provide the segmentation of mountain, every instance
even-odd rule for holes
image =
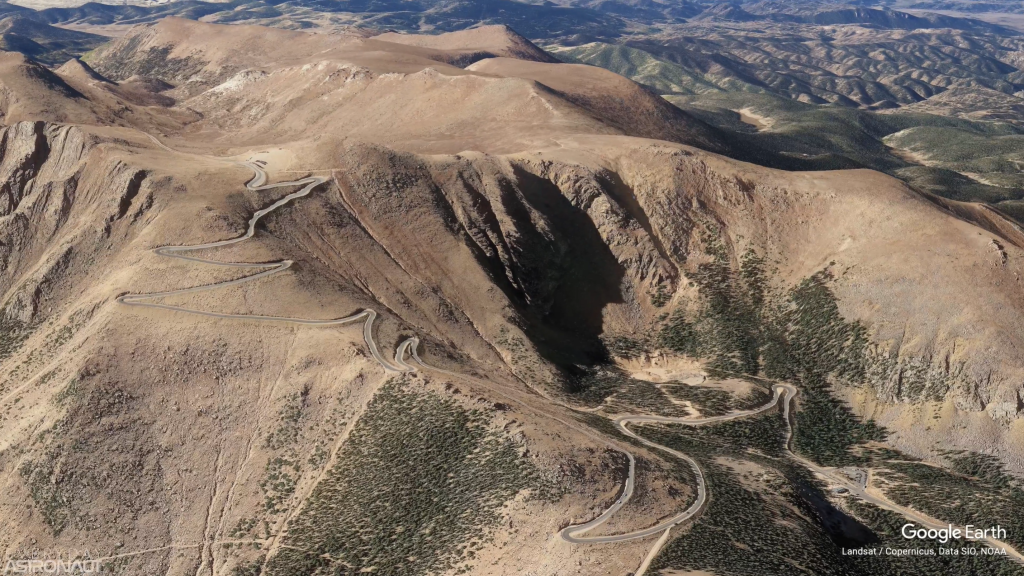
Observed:
[[[493,27],[430,36],[329,34],[168,18],[141,27],[53,71],[13,53],[0,63],[5,125],[0,132],[0,460],[1,547],[15,560],[35,549],[80,550],[122,574],[601,574],[646,571],[790,575],[795,564],[817,574],[885,575],[905,573],[910,559],[919,574],[1021,573],[1020,489],[1024,238],[1015,223],[984,204],[941,198],[871,169],[787,172],[732,159],[741,132],[712,126],[724,114],[708,108],[686,112],[643,86],[599,67],[560,63],[507,27]],[[842,550],[862,546],[931,547],[901,538],[900,526],[936,522],[1001,524],[1009,537],[963,544],[963,556],[858,556]],[[909,153],[942,135],[907,129],[885,141]],[[846,118],[867,135],[877,119],[864,110]],[[737,122],[771,123],[754,104]],[[1007,155],[1019,135],[1008,130],[999,151]],[[1007,557],[980,553],[988,545],[1004,547]]]
[[[888,30],[951,29],[965,32],[1016,35],[1015,31],[1005,27],[969,18],[961,18],[931,13],[925,13],[920,15],[886,9],[836,6],[791,5],[769,2],[762,2],[746,6],[730,3],[713,4],[690,21],[730,21],[741,22],[764,21],[779,23],[819,25],[823,26],[844,25],[859,25]]]
[[[55,70],[56,74],[64,78],[73,78],[80,82],[109,84],[110,80],[97,73],[87,64],[77,58],[69,60],[60,67]]]
[[[1022,7],[1011,0],[987,0],[983,1],[969,0],[917,0],[907,4],[905,7],[920,10],[937,10],[961,12],[969,14],[998,13],[1021,13]]]
[[[43,119],[53,122],[66,122],[101,123],[96,110],[90,101],[58,75],[17,53],[3,52],[0,56],[0,84],[4,98],[0,102],[0,111],[7,125],[23,121]]]
[[[208,124],[230,126],[235,138],[247,135],[256,141],[273,134],[295,138],[315,127],[343,128],[370,139],[397,134],[431,134],[438,149],[456,153],[466,143],[494,137],[516,149],[520,134],[536,137],[538,131],[526,128],[550,121],[551,129],[542,137],[552,138],[582,129],[604,132],[651,135],[715,147],[713,130],[631,81],[593,67],[580,68],[578,75],[594,78],[586,94],[557,82],[539,83],[517,69],[508,75],[491,64],[505,59],[487,59],[464,70],[443,62],[464,64],[465,53],[479,54],[481,46],[510,53],[524,45],[499,48],[508,35],[501,29],[489,30],[499,36],[477,44],[486,35],[462,32],[432,38],[422,44],[451,47],[443,49],[408,43],[404,37],[339,38],[248,26],[233,26],[216,39],[193,21],[169,18],[155,26],[139,28],[95,53],[89,62],[103,76],[119,81],[133,75],[152,77],[176,86],[167,96],[188,101],[188,109],[201,113]],[[436,108],[436,101],[427,98],[399,105],[404,90],[424,90],[442,97],[453,90],[463,95],[458,108]],[[623,120],[622,99],[643,111],[632,116],[650,118],[642,126]],[[327,76],[321,84],[302,96],[294,95],[290,83],[303,85],[322,74]],[[345,63],[325,59],[310,66],[293,64],[298,54],[320,54]],[[403,75],[396,81],[368,76],[364,68]],[[597,90],[611,91],[602,81],[618,83],[616,96],[587,97]],[[405,56],[379,63],[374,55],[376,50]],[[267,114],[247,116],[239,125],[239,112],[255,109],[267,110]],[[534,47],[525,55],[549,61],[553,58]],[[189,44],[188,57],[177,57],[176,45]],[[260,67],[275,66],[275,74],[249,67],[259,63]],[[537,109],[531,115],[515,112],[523,106]],[[484,73],[467,72],[485,64]],[[537,71],[554,64],[537,63]],[[393,127],[382,132],[381,121]],[[448,126],[444,132],[437,133],[438,126]]]
[[[480,41],[491,35],[502,49],[531,51],[534,40],[571,61],[598,65],[624,55],[600,55],[601,50],[629,51],[628,59],[649,59],[658,68],[650,86],[659,91],[677,94],[712,91],[768,93],[810,103],[886,110],[930,102],[920,108],[936,114],[1015,121],[1023,84],[1020,75],[1021,36],[1013,30],[970,18],[814,2],[781,3],[771,2],[684,4],[649,2],[565,2],[559,5],[531,4],[503,0],[450,3],[362,3],[340,2],[295,4],[256,2],[206,3],[190,0],[142,6],[120,6],[91,3],[72,8],[48,8],[35,13],[10,4],[0,5],[0,12],[37,22],[79,28],[115,26],[123,33],[130,25],[151,22],[170,16],[234,24],[258,24],[294,30],[321,29],[346,36],[367,37],[384,33],[398,43],[402,34],[387,31],[443,33],[479,29]],[[41,59],[40,37],[16,33],[6,41],[8,48]],[[41,60],[53,66],[96,47],[94,43],[63,51]],[[524,37],[501,41],[499,33],[486,32],[490,26],[514,26]],[[491,51],[472,47],[451,62],[463,66]],[[630,77],[644,83],[640,74],[629,72]],[[746,158],[762,157],[770,152],[761,151]],[[611,70],[627,73],[618,63]],[[527,58],[547,58],[535,52]]]
[[[567,62],[597,65],[644,84],[690,114],[720,130],[719,139],[742,142],[749,155],[737,157],[784,169],[825,169],[863,167],[882,170],[928,192],[954,199],[1002,203],[1008,213],[1019,214],[1015,204],[1024,192],[1014,175],[1019,169],[1001,153],[993,157],[958,146],[983,134],[1015,135],[1021,129],[1020,38],[937,29],[896,30],[860,25],[819,25],[767,22],[761,17],[748,21],[725,21],[707,14],[673,31],[617,43],[543,44],[545,49]],[[939,127],[952,129],[960,138],[929,139],[919,155],[889,146],[887,137],[906,129]],[[747,5],[744,13],[763,12],[774,19],[804,16],[772,12],[759,5]],[[962,163],[936,163],[923,159],[930,156],[947,157],[958,153]],[[756,116],[766,119],[764,126],[744,120]],[[783,158],[757,151],[785,151]]]
[[[105,37],[97,35],[54,27],[23,16],[9,16],[0,20],[0,48],[6,51],[21,53],[42,63],[51,65],[65,61],[72,56],[84,53],[107,41]]]
[[[859,25],[892,30],[947,29],[978,34],[1017,35],[1014,29],[976,19],[920,12],[910,13],[884,8],[838,5],[828,2],[767,2],[727,3],[712,1],[693,2],[564,0],[560,2],[520,2],[512,0],[462,0],[440,3],[416,0],[398,2],[308,1],[284,3],[278,0],[232,0],[228,2],[204,2],[197,0],[178,0],[171,2],[129,4],[70,1],[63,6],[56,0],[36,11],[6,3],[0,3],[0,14],[20,15],[51,24],[73,24],[78,26],[146,23],[170,16],[225,23],[252,23],[292,29],[355,25],[378,30],[449,32],[484,25],[507,25],[531,39],[557,39],[580,43],[646,34],[650,31],[645,27],[683,24],[689,21],[764,21],[779,24],[835,25]]]
[[[434,35],[401,34],[390,32],[374,37],[379,40],[440,50],[447,52],[460,52],[459,56],[451,63],[466,66],[484,58],[505,57],[531,61],[554,63],[559,61],[507,26],[482,26],[454,33],[446,33]]]

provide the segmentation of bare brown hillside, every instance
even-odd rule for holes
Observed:
[[[840,538],[889,537],[861,502],[833,490],[840,468],[872,468],[901,510],[914,508],[889,465],[914,458],[949,466],[951,449],[983,453],[1012,474],[1020,473],[1024,355],[1020,231],[993,211],[926,198],[893,178],[867,170],[789,173],[744,163],[701,149],[728,150],[705,125],[627,79],[593,67],[548,63],[504,29],[422,41],[352,38],[168,19],[115,41],[85,64],[72,62],[53,73],[10,55],[0,148],[0,448],[0,547],[12,558],[32,549],[87,549],[124,574],[211,575],[630,573],[661,549],[654,536],[604,544],[571,542],[561,532],[624,504],[594,535],[634,532],[674,517],[709,492],[695,516],[668,530],[659,570],[692,568],[692,546],[744,566],[809,566],[818,573],[868,574],[839,551]],[[776,405],[723,427],[697,426],[672,445],[699,460],[701,478],[676,455],[625,436],[614,418],[635,413],[713,416],[757,408],[773,397],[765,381],[782,381],[800,391],[788,423]],[[702,541],[724,526],[755,525],[758,535]],[[444,63],[478,49],[495,53],[464,68]],[[636,427],[662,442],[680,428]],[[783,430],[795,430],[798,460],[790,460]],[[889,433],[864,432],[869,417]]]
[[[528,61],[555,63],[559,61],[507,26],[494,25],[434,35],[386,33],[375,36],[377,40],[435,49],[455,56],[446,56],[444,60],[456,65],[466,66],[472,63],[486,58],[505,57]]]

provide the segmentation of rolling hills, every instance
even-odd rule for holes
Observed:
[[[21,53],[41,63],[51,65],[59,64],[88,51],[107,41],[105,37],[97,35],[54,27],[28,18],[17,16],[9,16],[0,20],[0,50]]]
[[[53,67],[98,46],[96,39],[56,40],[68,28],[125,36],[131,27],[170,16],[239,25],[255,24],[293,30],[312,30],[352,39],[375,37],[399,43],[410,42],[408,32],[443,32],[491,25],[512,26],[521,35],[503,54],[473,39],[464,47],[434,46],[433,58],[461,68],[492,54],[548,61],[552,58],[529,44],[534,40],[563,61],[600,66],[638,82],[688,112],[687,127],[702,134],[699,138],[672,137],[744,160],[789,170],[865,167],[882,170],[928,192],[949,198],[1017,202],[1022,191],[1012,176],[1004,176],[1014,165],[997,158],[979,158],[970,164],[925,162],[921,157],[948,155],[943,149],[913,150],[891,148],[885,139],[903,129],[954,126],[968,139],[990,133],[1012,133],[1020,128],[1024,87],[1020,67],[1023,49],[1018,31],[976,19],[889,7],[841,6],[811,1],[791,3],[644,3],[570,2],[530,4],[506,0],[447,3],[315,3],[249,2],[209,3],[190,1],[133,5],[86,4],[33,11],[13,4],[0,5],[0,13],[50,34],[51,48],[38,44],[42,37],[11,33],[7,47]],[[751,135],[733,116],[755,101],[779,126]],[[782,122],[794,110],[808,111],[798,122]],[[818,110],[790,106],[785,100],[814,105]],[[426,49],[437,40],[430,36],[418,41]],[[887,120],[861,111],[899,115]],[[1006,214],[1018,214],[1014,204],[1004,204]],[[975,123],[947,122],[941,118],[957,118]],[[932,140],[928,146],[942,147],[945,140]],[[993,129],[990,122],[1013,125]]]

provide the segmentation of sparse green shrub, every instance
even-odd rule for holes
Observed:
[[[0,315],[0,362],[4,361],[16,352],[27,338],[30,332],[28,328],[25,324],[14,319],[10,319]]]
[[[246,563],[237,565],[232,569],[231,576],[260,576],[262,572],[262,567],[265,559],[261,557]]]
[[[155,492],[156,475],[147,473],[147,456],[153,453],[154,448],[146,436],[146,426],[134,418],[134,397],[122,389],[103,383],[87,387],[79,383],[65,415],[53,425],[41,453],[23,461],[17,470],[30,493],[34,506],[55,536],[67,529],[85,530],[96,526],[97,520],[89,504],[100,495],[127,516],[140,512],[153,504],[139,495]],[[109,438],[113,425],[125,441],[123,445],[111,445]]]
[[[625,336],[616,336],[602,339],[606,348],[613,357],[628,359],[636,358],[644,354],[648,348],[647,344],[642,340]]]
[[[679,354],[701,358],[698,334],[692,323],[688,320],[684,309],[678,309],[672,313],[661,327],[658,336],[658,342],[659,346]]]
[[[827,284],[834,278],[826,269],[806,279],[790,291],[785,301],[765,316],[769,324],[764,344],[771,346],[771,353],[765,355],[765,374],[772,379],[793,380],[810,375],[829,376],[851,382],[861,382],[864,378],[864,360],[867,341],[865,327],[858,322],[848,322],[840,315],[834,294]]]
[[[703,240],[714,260],[701,266],[694,278],[699,287],[702,303],[696,315],[691,317],[681,309],[672,313],[660,329],[658,342],[665,349],[707,360],[710,373],[724,376],[740,373],[755,375],[761,371],[770,378],[792,382],[800,387],[800,413],[795,429],[794,448],[821,464],[842,465],[858,462],[858,457],[850,449],[865,442],[885,440],[886,432],[871,421],[863,422],[844,404],[832,396],[830,381],[861,383],[865,378],[866,329],[858,322],[849,322],[842,317],[829,283],[834,277],[826,270],[809,277],[780,297],[771,295],[767,278],[765,260],[752,252],[743,255],[738,271],[734,271],[720,242],[707,232]]]
[[[636,431],[642,436],[667,446],[687,442],[701,452],[709,454],[738,454],[751,448],[769,456],[779,457],[783,456],[785,424],[777,410],[770,410],[760,415],[722,422],[717,424],[696,426],[681,424],[647,425],[635,426]]]
[[[267,573],[273,576],[305,576],[370,572],[382,575],[408,575],[437,573],[456,568],[473,555],[488,527],[499,521],[502,504],[523,490],[543,491],[545,484],[534,467],[502,433],[489,427],[490,414],[465,408],[453,399],[409,388],[402,382],[394,379],[381,388],[355,426],[338,457],[291,526],[282,549],[268,562]]]
[[[230,538],[238,538],[238,537],[250,534],[257,524],[257,519],[252,517],[242,517],[237,523],[230,533]]]
[[[811,375],[801,381],[800,411],[796,414],[794,430],[794,449],[821,464],[831,466],[843,466],[868,461],[850,448],[872,441],[883,441],[888,433],[871,420],[863,421],[853,413],[849,407],[835,399],[830,393],[828,384],[819,376]]]
[[[827,271],[813,275],[791,290],[785,303],[769,316],[770,354],[765,355],[765,372],[769,377],[789,380],[800,384],[800,409],[794,430],[794,448],[821,464],[836,466],[851,464],[859,461],[852,447],[871,441],[883,441],[887,433],[872,421],[861,421],[847,405],[835,399],[831,393],[830,379],[860,383],[864,377],[864,354],[867,341],[863,325],[842,319],[834,295],[827,284],[833,278]]]
[[[947,453],[950,465],[949,470],[921,463],[889,462],[881,464],[887,469],[877,473],[886,480],[884,491],[894,502],[920,510],[933,516],[961,525],[971,524],[986,527],[1000,525],[1007,531],[1007,541],[1020,551],[1024,546],[1024,491],[1019,480],[1007,473],[998,459],[992,456],[975,453]]]
[[[978,576],[1022,576],[1024,570],[1005,557],[962,554],[957,556],[919,555],[903,558],[896,558],[884,556],[849,556],[843,557],[858,573],[870,576],[945,576],[949,575]],[[902,515],[863,503],[853,498],[848,498],[845,505],[855,516],[871,529],[880,541],[872,546],[881,548],[888,547],[902,549],[911,548],[929,550],[935,550],[935,541],[905,539],[901,533],[901,527],[908,522]],[[985,543],[963,540],[954,541],[945,547],[976,549],[987,547]]]
[[[278,427],[265,438],[265,447],[274,450],[278,450],[296,443],[301,429],[300,422],[308,393],[308,389],[304,389],[302,393],[296,392],[287,396],[278,413]]]
[[[74,494],[62,480],[57,475],[56,464],[51,456],[47,455],[40,459],[26,461],[19,467],[19,471],[29,489],[31,496],[36,508],[42,516],[44,522],[50,529],[53,536],[58,536],[76,520],[77,513],[72,506]]]
[[[671,299],[671,294],[668,293],[663,285],[659,284],[654,294],[650,295],[651,304],[655,307],[660,308],[664,307]]]
[[[744,257],[740,274],[732,267],[727,250],[720,238],[716,227],[708,225],[701,239],[712,261],[700,264],[692,277],[700,290],[701,302],[695,318],[689,324],[675,312],[672,332],[663,333],[662,340],[668,346],[674,338],[682,343],[684,348],[674,350],[708,360],[709,367],[731,373],[756,375],[760,370],[758,333],[760,306],[763,301],[764,281],[755,279],[759,271],[754,264],[761,261],[753,256]],[[749,286],[747,278],[756,280]]]
[[[862,384],[868,379],[868,342],[865,326],[842,318],[830,285],[834,278],[826,269],[781,294],[772,293],[766,278],[766,262],[750,252],[742,257],[738,272],[733,270],[721,245],[705,235],[704,242],[713,261],[701,265],[694,277],[701,301],[663,316],[654,346],[706,360],[709,373],[722,377],[757,373],[796,384],[800,390],[798,412],[794,414],[793,449],[829,467],[864,463],[889,469],[880,473],[891,485],[886,490],[894,500],[956,523],[999,523],[1016,535],[1024,534],[1024,523],[1014,511],[1024,509],[1024,493],[994,458],[971,454],[950,454],[951,471],[916,463],[909,457],[874,443],[886,439],[886,431],[870,420],[864,422],[832,394],[832,385]],[[966,560],[846,557],[839,552],[840,537],[830,537],[842,514],[830,506],[815,478],[784,455],[784,423],[776,410],[762,415],[711,426],[659,425],[634,427],[637,434],[696,458],[705,472],[711,498],[707,509],[690,530],[669,543],[655,561],[654,569],[708,570],[716,574],[787,575],[796,570],[821,575],[984,574],[1022,574],[1021,570],[1005,559],[977,557]],[[735,402],[725,403],[722,391],[671,383],[658,386],[609,371],[587,374],[576,397],[591,405],[605,404],[609,410],[675,414],[672,399],[688,399],[709,415],[737,409]],[[905,544],[895,523],[904,519],[849,499],[855,513],[889,545]],[[775,481],[755,490],[737,480],[736,473],[720,463],[720,456],[753,461],[775,472]],[[629,443],[610,421],[593,413],[576,417],[607,434]],[[743,400],[756,406],[767,393],[761,392]]]
[[[838,549],[817,522],[811,506],[802,495],[807,483],[799,470],[748,452],[751,442],[765,454],[779,454],[782,448],[784,424],[777,411],[755,417],[712,426],[690,427],[680,425],[660,426],[638,426],[633,429],[645,438],[687,454],[699,461],[711,496],[707,507],[691,527],[669,542],[652,564],[655,573],[665,574],[669,570],[706,570],[714,573],[756,576],[792,576],[795,565],[816,576],[856,574],[845,567]],[[723,456],[753,462],[767,469],[772,477],[763,488],[756,489],[740,482],[733,470],[718,461]]]
[[[264,474],[259,485],[264,494],[264,508],[271,514],[278,514],[285,510],[284,505],[294,492],[301,469],[298,463],[286,457],[279,456],[267,461]]]
[[[55,405],[62,406],[77,394],[79,383],[77,378],[74,378],[60,391],[55,395],[52,400]]]
[[[313,452],[309,457],[307,461],[310,466],[314,469],[319,469],[326,463],[330,456],[330,453],[327,448],[323,443],[317,443],[314,448]]]

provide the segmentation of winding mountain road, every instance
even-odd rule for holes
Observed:
[[[876,506],[899,514],[911,521],[927,528],[943,529],[951,525],[914,509],[898,505],[879,492],[872,493],[870,486],[854,482],[836,469],[818,465],[794,453],[791,446],[793,435],[791,402],[798,392],[795,387],[786,383],[778,383],[773,386],[774,394],[769,403],[755,409],[706,418],[668,417],[652,415],[626,415],[615,418],[615,426],[623,433],[647,446],[669,454],[687,463],[694,472],[697,484],[697,498],[689,507],[669,519],[648,528],[620,534],[587,537],[581,535],[602,525],[627,503],[633,494],[635,483],[635,460],[632,454],[626,452],[629,462],[629,471],[620,497],[598,517],[584,524],[568,526],[561,531],[562,538],[573,543],[583,544],[619,542],[663,534],[635,576],[642,576],[657,550],[663,546],[672,528],[700,514],[706,505],[708,492],[705,479],[697,462],[683,453],[651,441],[629,430],[628,425],[634,423],[667,423],[694,426],[714,424],[758,415],[776,406],[781,399],[783,406],[783,415],[786,425],[784,447],[788,456],[828,481],[846,488],[851,495]],[[982,540],[992,547],[1005,549],[1008,557],[1024,565],[1024,556],[1007,543],[994,538],[986,538]]]
[[[247,229],[243,234],[230,239],[194,245],[160,247],[153,251],[160,256],[221,267],[263,270],[258,273],[231,280],[187,288],[143,294],[121,296],[116,299],[120,304],[160,309],[218,318],[273,322],[317,326],[346,325],[363,319],[363,336],[373,358],[387,370],[394,372],[406,372],[416,369],[401,359],[413,339],[402,342],[393,364],[382,356],[373,337],[373,325],[378,313],[370,308],[345,317],[324,320],[260,315],[218,313],[153,302],[162,298],[219,289],[248,283],[284,272],[295,263],[291,259],[268,263],[228,262],[186,255],[192,252],[214,249],[241,243],[254,237],[257,224],[262,218],[298,198],[306,197],[314,188],[326,182],[327,178],[312,176],[300,180],[266,184],[267,176],[262,166],[252,160],[241,164],[254,172],[253,178],[246,184],[246,188],[253,191],[261,191],[285,187],[303,186],[299,190],[283,197],[264,209],[256,211],[249,220]]]
[[[704,508],[707,502],[707,488],[703,473],[695,460],[680,452],[646,439],[629,430],[628,425],[632,423],[671,423],[695,426],[719,423],[752,416],[762,413],[776,406],[783,395],[787,404],[796,391],[791,385],[775,385],[773,398],[763,406],[750,410],[719,416],[704,418],[670,417],[647,415],[627,415],[616,418],[613,423],[621,432],[645,445],[667,453],[686,462],[694,473],[697,484],[697,498],[689,507],[672,517],[651,527],[622,534],[586,537],[581,535],[605,523],[632,497],[635,484],[635,459],[632,454],[626,453],[629,460],[629,470],[622,494],[616,502],[595,519],[584,524],[567,527],[561,531],[562,538],[572,543],[606,543],[626,541],[650,536],[664,532],[698,515]]]
[[[441,373],[464,378],[468,376],[428,365],[418,355],[419,337],[407,337],[397,347],[393,361],[383,358],[372,334],[377,312],[368,308],[348,316],[332,319],[313,319],[260,315],[219,313],[155,302],[163,298],[237,286],[285,272],[295,263],[291,259],[268,263],[228,262],[204,258],[188,254],[238,244],[254,237],[257,223],[265,216],[299,198],[304,197],[328,179],[312,176],[298,180],[267,184],[267,173],[256,160],[240,163],[254,172],[254,177],[245,185],[248,190],[258,191],[297,186],[301,188],[253,214],[244,233],[236,237],[204,244],[160,247],[153,250],[157,255],[207,265],[259,271],[240,278],[187,288],[142,294],[125,294],[116,299],[123,305],[152,308],[217,318],[283,323],[312,326],[339,326],[362,321],[364,340],[373,358],[388,372],[409,372],[417,370],[417,366]],[[653,526],[621,534],[594,536],[584,535],[609,521],[634,495],[636,460],[632,453],[616,445],[611,446],[626,455],[629,463],[628,472],[621,494],[609,508],[589,522],[564,528],[559,534],[565,541],[577,544],[614,543],[661,535],[635,576],[641,576],[669,537],[671,529],[699,515],[708,503],[708,490],[703,473],[695,460],[680,452],[646,439],[630,430],[629,424],[670,423],[692,426],[709,425],[758,415],[775,407],[782,400],[786,429],[785,445],[788,456],[832,482],[847,488],[852,495],[879,507],[896,512],[923,526],[941,528],[945,523],[913,510],[895,504],[880,494],[871,493],[871,488],[855,483],[834,469],[819,466],[791,452],[792,432],[790,405],[797,392],[796,387],[783,383],[773,385],[774,395],[769,402],[759,408],[708,418],[678,418],[649,415],[625,415],[614,418],[614,424],[619,431],[640,443],[686,462],[694,473],[697,485],[697,498],[688,508]],[[989,538],[988,544],[1006,549],[1008,555],[1024,564],[1024,557],[1006,543]],[[165,146],[150,134],[152,140],[168,152],[177,152]],[[581,412],[587,411],[560,403],[564,408]],[[554,420],[570,425],[561,419]]]

